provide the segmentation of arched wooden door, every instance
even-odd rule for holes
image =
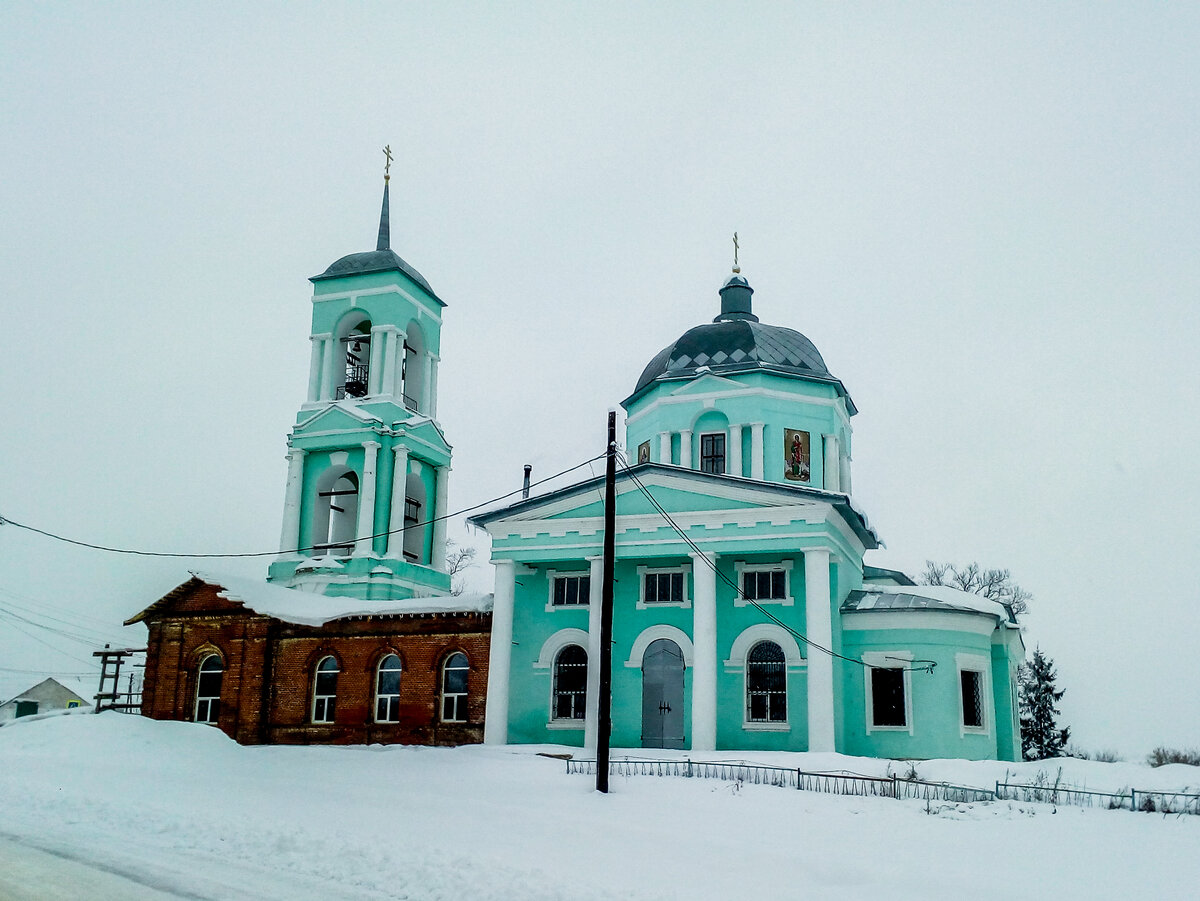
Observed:
[[[642,746],[649,748],[684,748],[684,661],[679,645],[668,639],[657,639],[648,646],[643,658]]]

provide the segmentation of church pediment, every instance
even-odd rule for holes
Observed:
[[[670,392],[671,396],[678,397],[693,395],[706,395],[716,393],[723,393],[745,387],[732,379],[712,374],[708,374],[686,382],[674,390]]]
[[[379,418],[362,410],[356,405],[344,402],[337,402],[297,424],[294,430],[295,434],[332,431],[351,431],[360,429],[380,422]]]
[[[397,423],[392,427],[401,435],[401,440],[410,445],[422,445],[427,449],[434,450],[448,457],[452,450],[437,423],[426,417],[415,417],[411,420]]]

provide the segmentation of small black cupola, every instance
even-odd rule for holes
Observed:
[[[751,302],[753,291],[744,277],[735,272],[720,290],[721,302],[721,313],[712,321],[716,322],[745,320],[759,322],[758,317],[752,313]]]

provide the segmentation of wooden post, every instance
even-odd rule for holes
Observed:
[[[615,528],[616,410],[610,410],[608,416],[607,436],[605,505],[604,512],[605,522],[603,552],[603,576],[600,633],[600,671],[598,701],[597,759],[597,791],[607,793],[609,786],[609,758],[611,730],[611,687],[613,612],[614,601],[613,592],[615,545]]]

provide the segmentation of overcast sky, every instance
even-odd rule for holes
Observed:
[[[1058,661],[1065,721],[1081,747],[1140,754],[1157,744],[1200,746],[1196,523],[1200,316],[1200,154],[1198,150],[1200,7],[1194,4],[666,4],[111,4],[0,4],[0,515],[84,540],[152,550],[255,551],[278,547],[287,433],[307,389],[310,277],[344,254],[374,248],[385,142],[393,147],[392,244],[447,300],[438,408],[455,456],[449,504],[460,509],[518,487],[524,462],[545,476],[601,451],[606,410],[628,396],[647,360],[686,329],[715,316],[736,228],[759,317],[806,333],[855,399],[854,488],[888,546],[867,561],[918,573],[927,558],[1005,567],[1034,595],[1025,638]],[[184,579],[190,563],[87,552],[0,525],[0,696],[14,693],[49,672],[88,670],[91,638],[137,644],[145,632],[118,625]],[[231,573],[264,574],[264,561],[208,563]],[[13,619],[13,613],[72,632],[77,640]],[[487,537],[454,530],[486,556]],[[480,587],[492,580],[486,563],[471,574]]]

